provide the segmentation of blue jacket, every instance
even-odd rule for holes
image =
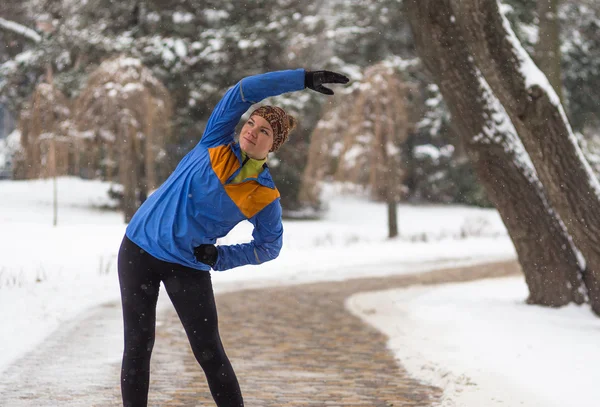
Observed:
[[[238,143],[234,142],[234,130],[241,117],[251,106],[267,97],[304,89],[304,69],[268,73],[244,78],[227,92],[212,112],[200,142],[183,158],[169,178],[145,201],[134,215],[126,230],[127,237],[154,257],[164,261],[208,271],[211,267],[196,260],[193,248],[202,244],[214,244],[218,238],[225,236],[238,223],[247,219],[254,225],[253,239],[250,243],[218,247],[218,260],[213,269],[220,271],[247,264],[259,264],[277,257],[281,249],[283,229],[281,219],[280,196],[266,167],[257,178],[249,178],[233,185],[232,181],[242,168],[241,151]]]

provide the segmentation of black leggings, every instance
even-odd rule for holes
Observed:
[[[158,298],[160,282],[162,281],[184,327],[194,354],[205,373],[211,393],[218,407],[243,407],[243,402],[238,382],[229,360],[224,351],[218,331],[217,311],[212,286],[210,272],[197,270],[183,266],[158,260],[125,237],[120,248],[118,260],[118,269],[123,311],[124,327],[124,350],[121,374],[121,387],[124,407],[146,407],[148,397],[150,360],[155,338],[156,306]]]

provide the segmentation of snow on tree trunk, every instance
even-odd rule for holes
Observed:
[[[547,79],[520,44],[508,21],[501,13],[497,0],[451,0],[456,12],[456,20],[466,38],[470,52],[492,89],[506,109],[533,163],[551,204],[565,224],[568,232],[586,260],[584,277],[593,311],[600,316],[600,186],[577,143],[559,99]]]
[[[480,180],[499,212],[513,242],[530,291],[528,302],[548,306],[560,306],[572,302],[583,303],[581,273],[575,249],[561,222],[548,205],[542,186],[506,112],[473,62],[465,42],[456,23],[449,0],[413,0],[406,3],[417,49],[428,69],[433,75],[449,107],[454,121]]]

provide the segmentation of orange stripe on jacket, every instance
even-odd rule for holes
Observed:
[[[224,185],[225,190],[227,194],[246,217],[251,218],[276,199],[280,197],[279,190],[263,186],[256,181],[251,180],[240,183]],[[224,184],[240,167],[239,160],[228,145],[224,145],[208,149],[210,155],[211,165],[222,184]]]
[[[236,156],[232,151],[229,145],[223,145],[208,149],[212,168],[220,180],[223,185],[235,171],[240,167],[238,158]]]
[[[225,185],[225,189],[229,197],[235,202],[238,207],[247,218],[251,218],[280,196],[280,195],[277,189],[272,189],[261,185],[255,181],[247,181],[239,184],[231,184]]]

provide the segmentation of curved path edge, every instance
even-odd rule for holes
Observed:
[[[225,347],[237,373],[247,407],[349,406],[382,407],[432,406],[438,403],[442,394],[441,389],[423,384],[410,377],[386,346],[387,338],[346,309],[345,300],[356,293],[406,287],[421,284],[438,284],[508,276],[518,274],[520,269],[515,260],[462,267],[448,268],[417,274],[356,279],[228,292],[217,295],[220,329]],[[68,324],[37,349],[10,367],[0,378],[0,404],[14,407],[35,405],[42,406],[120,406],[119,381],[121,338],[120,303],[110,303],[96,309]],[[171,306],[159,314],[155,349],[153,355],[150,406],[214,406],[203,374],[193,357],[182,327]]]

